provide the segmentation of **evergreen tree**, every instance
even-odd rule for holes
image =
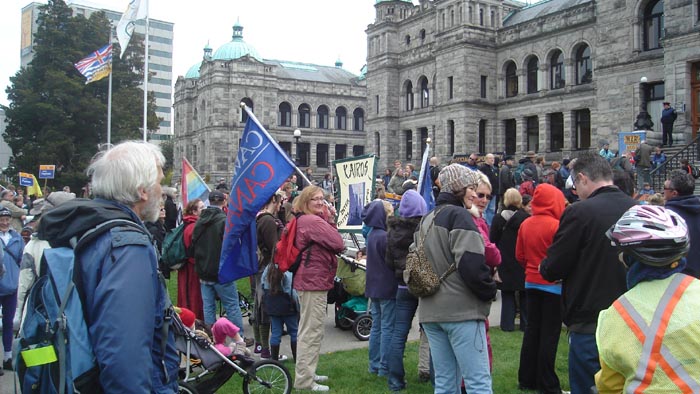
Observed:
[[[40,8],[33,59],[29,66],[17,72],[6,91],[10,101],[9,107],[4,107],[8,119],[4,137],[13,152],[7,173],[16,177],[19,171],[37,173],[40,164],[56,164],[56,187],[68,185],[77,190],[86,183],[85,169],[98,149],[98,145],[106,143],[107,117],[108,77],[86,85],[84,77],[72,65],[109,42],[110,23],[103,12],[93,13],[87,20],[83,15],[72,16],[72,10],[61,0],[49,0],[48,4]],[[135,34],[132,38],[123,59],[119,59],[120,47],[115,43],[113,60],[112,129],[111,140],[113,144],[129,139],[141,139],[143,119],[143,91],[140,85],[143,80],[143,37]],[[155,114],[155,100],[151,92],[148,107],[148,129],[155,132],[160,121]]]

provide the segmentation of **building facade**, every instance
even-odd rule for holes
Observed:
[[[317,177],[329,172],[332,160],[364,154],[366,135],[364,129],[367,107],[367,95],[364,79],[345,70],[339,60],[334,66],[329,66],[265,59],[250,45],[243,40],[243,27],[237,23],[233,26],[233,38],[215,51],[207,45],[200,62],[192,66],[184,76],[179,76],[175,84],[174,113],[174,162],[179,163],[183,157],[187,158],[204,179],[211,183],[221,177],[230,180],[239,143],[248,115],[238,105],[243,102],[252,109],[256,117],[287,153],[302,168],[311,167]],[[179,181],[181,168],[176,164],[174,179]],[[302,137],[295,141],[294,132],[299,129]]]
[[[654,126],[647,139],[660,144],[660,114],[663,101],[669,101],[679,114],[674,127],[674,139],[678,144],[695,139],[700,123],[700,1],[644,0],[547,0],[531,5],[509,0],[421,0],[418,6],[404,0],[376,0],[376,20],[367,29],[368,50],[366,75],[368,104],[367,125],[367,151],[377,153],[387,167],[393,159],[419,161],[428,137],[434,140],[434,154],[446,160],[454,154],[474,152],[503,152],[519,155],[531,149],[552,158],[575,156],[577,151],[597,148],[605,139],[616,149],[618,132],[635,130],[633,124],[642,107],[651,115]]]
[[[156,107],[156,115],[162,119],[156,132],[149,135],[149,140],[155,142],[170,139],[172,135],[172,128],[171,124],[173,75],[172,71],[173,49],[173,23],[153,19],[149,19],[149,71],[152,75],[148,82],[148,90],[154,92]],[[28,67],[34,55],[34,35],[38,28],[37,21],[42,3],[33,2],[22,8],[21,25],[21,67]],[[103,11],[114,27],[121,18],[122,13],[106,9],[97,8],[86,2],[76,1],[66,3],[73,11],[73,16],[82,15],[87,18],[94,12]],[[136,21],[135,32],[143,35],[146,29],[144,20]],[[115,61],[118,61],[118,56],[114,56]]]

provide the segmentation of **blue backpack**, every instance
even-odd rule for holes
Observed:
[[[76,283],[80,283],[79,272],[74,266],[81,264],[75,258],[81,247],[113,227],[122,226],[132,227],[146,234],[146,230],[134,222],[122,219],[114,219],[101,224],[82,235],[79,240],[71,239],[70,243],[72,247],[61,247],[44,249],[39,278],[30,290],[26,303],[26,314],[20,326],[18,342],[15,347],[20,353],[16,364],[22,393],[58,394],[79,392],[103,393],[99,382],[99,368],[94,355],[86,322],[86,315],[80,293]]]
[[[522,176],[522,174],[525,169],[525,164],[523,163],[519,163],[514,172],[514,180],[516,185],[520,185],[523,181]]]

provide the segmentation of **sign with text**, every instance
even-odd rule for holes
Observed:
[[[344,232],[354,232],[358,233],[362,231],[362,221],[361,214],[365,205],[372,201],[374,194],[376,171],[376,158],[374,154],[333,161],[333,166],[338,177],[339,189],[339,208],[337,214],[337,226],[339,231]]]
[[[19,175],[20,186],[29,187],[33,186],[34,182],[33,177],[31,173],[28,173],[20,172]]]
[[[39,179],[54,179],[55,173],[55,165],[40,165],[39,174]]]
[[[626,152],[633,152],[637,149],[640,144],[646,137],[646,131],[634,131],[630,132],[618,132],[618,145],[619,149],[618,154],[620,155]]]

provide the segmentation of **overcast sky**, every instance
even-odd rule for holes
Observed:
[[[209,42],[214,51],[231,40],[233,24],[239,19],[244,28],[243,35],[246,42],[255,47],[263,58],[268,59],[295,61],[332,66],[339,57],[343,61],[345,69],[358,76],[366,58],[366,27],[375,20],[374,0],[304,0],[300,1],[278,0],[204,0],[194,1],[150,0],[150,17],[174,23],[173,62],[173,84],[178,75],[184,75],[189,68],[201,60],[203,47]],[[20,63],[20,42],[21,8],[32,2],[29,0],[0,0],[0,88],[0,104],[8,105],[5,89],[9,84],[9,78],[18,71]],[[74,0],[74,2],[106,8],[121,12],[126,9],[129,0]],[[40,3],[47,3],[47,0],[36,0]]]

